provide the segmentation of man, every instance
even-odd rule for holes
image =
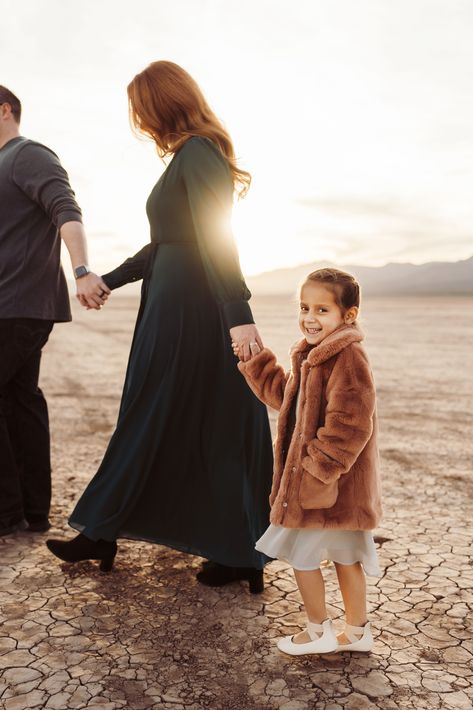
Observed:
[[[50,527],[48,518],[51,494],[50,442],[47,403],[38,385],[41,353],[55,322],[66,322],[72,320],[66,280],[60,263],[61,237],[67,245],[77,283],[77,297],[83,306],[98,309],[103,305],[110,291],[100,277],[90,272],[88,266],[86,237],[82,224],[80,208],[77,204],[66,173],[55,154],[45,146],[20,136],[21,102],[6,87],[0,86],[0,536],[22,529],[41,532]]]

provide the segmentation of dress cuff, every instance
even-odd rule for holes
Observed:
[[[236,301],[224,303],[222,308],[226,324],[229,329],[241,325],[254,324],[254,321],[251,309],[248,302],[245,300],[240,301]]]
[[[123,273],[120,267],[119,267],[101,276],[106,285],[112,290],[120,287],[126,284],[128,282],[123,278]]]

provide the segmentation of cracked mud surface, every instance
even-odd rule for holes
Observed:
[[[96,469],[115,421],[136,306],[135,296],[114,296],[102,313],[75,312],[75,323],[56,327],[44,354],[42,384],[49,401],[53,441],[54,487],[52,530],[46,535],[22,533],[0,538],[0,708],[7,710],[30,708],[97,708],[101,710],[153,708],[251,710],[260,708],[354,710],[368,708],[465,709],[473,707],[472,538],[471,515],[473,488],[470,476],[473,448],[471,426],[472,376],[465,359],[473,344],[473,303],[464,299],[411,299],[366,301],[362,317],[379,392],[380,434],[385,516],[381,527],[375,531],[383,578],[368,578],[368,600],[375,641],[373,654],[335,654],[294,659],[278,653],[274,638],[298,631],[304,620],[291,569],[277,561],[267,567],[265,593],[252,596],[242,582],[215,590],[199,586],[194,577],[201,560],[168,549],[139,542],[120,541],[115,570],[107,575],[99,572],[96,562],[62,565],[43,546],[47,536],[72,536],[65,521],[75,499]],[[289,343],[297,337],[291,303],[284,299],[261,298],[253,300],[256,319],[266,343],[285,361]],[[333,566],[324,568],[330,613],[341,628],[342,607]]]

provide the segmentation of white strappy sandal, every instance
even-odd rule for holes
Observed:
[[[296,656],[300,655],[330,653],[338,649],[338,644],[337,639],[333,630],[331,620],[327,619],[322,624],[318,624],[308,621],[306,629],[312,641],[305,643],[293,643],[293,636],[284,637],[278,640],[277,645],[278,649],[287,654]]]
[[[373,643],[373,639],[370,626],[370,622],[367,622],[364,626],[360,627],[347,624],[345,625],[344,634],[351,642],[347,644],[341,644],[337,642],[336,652],[352,651],[367,652],[372,651]]]

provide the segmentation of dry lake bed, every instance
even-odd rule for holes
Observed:
[[[384,497],[384,521],[375,532],[383,577],[369,579],[369,609],[376,639],[372,655],[346,654],[293,659],[277,652],[274,637],[297,631],[304,617],[290,568],[276,561],[267,567],[265,593],[253,596],[239,582],[217,590],[200,587],[193,576],[201,560],[165,548],[137,542],[121,541],[115,569],[108,576],[100,573],[95,563],[63,566],[44,547],[46,535],[19,533],[0,539],[0,707],[9,710],[32,708],[96,708],[101,710],[158,708],[177,710],[323,709],[344,710],[411,708],[466,710],[473,707],[472,537],[473,397],[473,298],[368,298],[362,307],[362,322],[379,392],[380,442]],[[53,536],[72,535],[65,522],[75,500],[96,469],[114,426],[137,307],[135,294],[114,294],[102,312],[74,311],[74,323],[56,327],[44,352],[42,382],[50,407],[54,465]],[[297,338],[296,306],[288,297],[255,297],[251,303],[264,341],[287,366],[289,345]],[[329,610],[339,626],[342,608],[332,565],[325,567]]]

